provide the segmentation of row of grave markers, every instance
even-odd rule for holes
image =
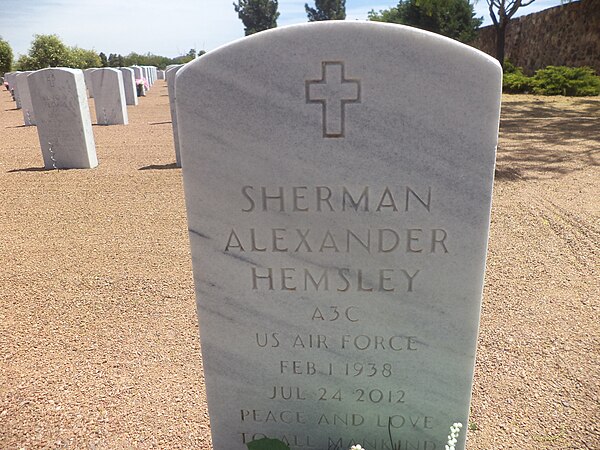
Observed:
[[[138,93],[145,96],[145,91],[151,87],[157,79],[164,79],[164,72],[150,66],[135,66],[128,68],[94,68],[85,70],[65,68],[49,68],[36,71],[10,72],[5,74],[6,83],[15,101],[17,109],[22,109],[25,126],[37,126],[38,135],[45,168],[92,168],[98,165],[87,97],[93,97],[97,124],[102,125],[128,124],[127,105],[134,106],[138,104]]]

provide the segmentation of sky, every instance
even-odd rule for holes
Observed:
[[[150,53],[170,57],[182,55],[192,49],[209,51],[244,36],[243,26],[232,6],[233,0],[0,0],[0,36],[9,42],[15,55],[27,53],[34,34],[57,34],[66,45],[90,49],[107,54],[113,53],[125,55],[134,52],[143,54]],[[346,0],[347,20],[365,20],[369,11],[387,9],[397,4],[398,0]],[[307,21],[304,5],[308,0],[279,0],[278,27]],[[533,4],[518,11],[517,15],[528,14],[561,4],[560,0],[536,0]],[[484,25],[491,24],[486,0],[478,0],[474,6],[478,17],[484,16]]]

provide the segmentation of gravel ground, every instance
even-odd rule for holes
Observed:
[[[0,449],[211,449],[195,311],[190,257],[180,170],[175,167],[166,85],[160,80],[137,107],[129,107],[129,126],[93,126],[100,166],[93,170],[44,171],[35,127],[22,127],[22,117],[5,90],[0,93],[0,430]],[[600,99],[542,98],[531,96],[507,96],[504,100],[488,262],[468,446],[470,450],[515,449],[600,449],[600,358],[598,256],[600,237]]]

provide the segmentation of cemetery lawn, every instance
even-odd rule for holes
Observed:
[[[68,448],[73,449],[211,449],[202,372],[181,173],[176,167],[166,85],[160,79],[137,107],[128,107],[130,125],[93,126],[100,167],[89,170],[44,171],[36,128],[22,126],[23,118],[5,90],[0,91],[0,381],[0,449]],[[469,450],[513,449],[600,449],[600,346],[598,265],[600,237],[600,98],[504,96],[488,258],[468,445]]]

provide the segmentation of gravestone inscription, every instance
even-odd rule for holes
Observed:
[[[50,68],[37,71],[27,77],[32,102],[36,117],[37,130],[43,157],[45,168],[92,168],[98,165],[83,73],[80,69]]]
[[[402,26],[359,22],[321,22],[268,30],[208,53],[178,71],[175,88],[179,134],[209,412],[215,450],[245,450],[247,442],[266,436],[281,439],[293,449],[344,450],[357,443],[369,450],[398,449],[444,450],[452,424],[462,423],[455,448],[463,450],[468,419],[484,273],[500,106],[501,70],[495,60],[474,49],[441,36]]]

